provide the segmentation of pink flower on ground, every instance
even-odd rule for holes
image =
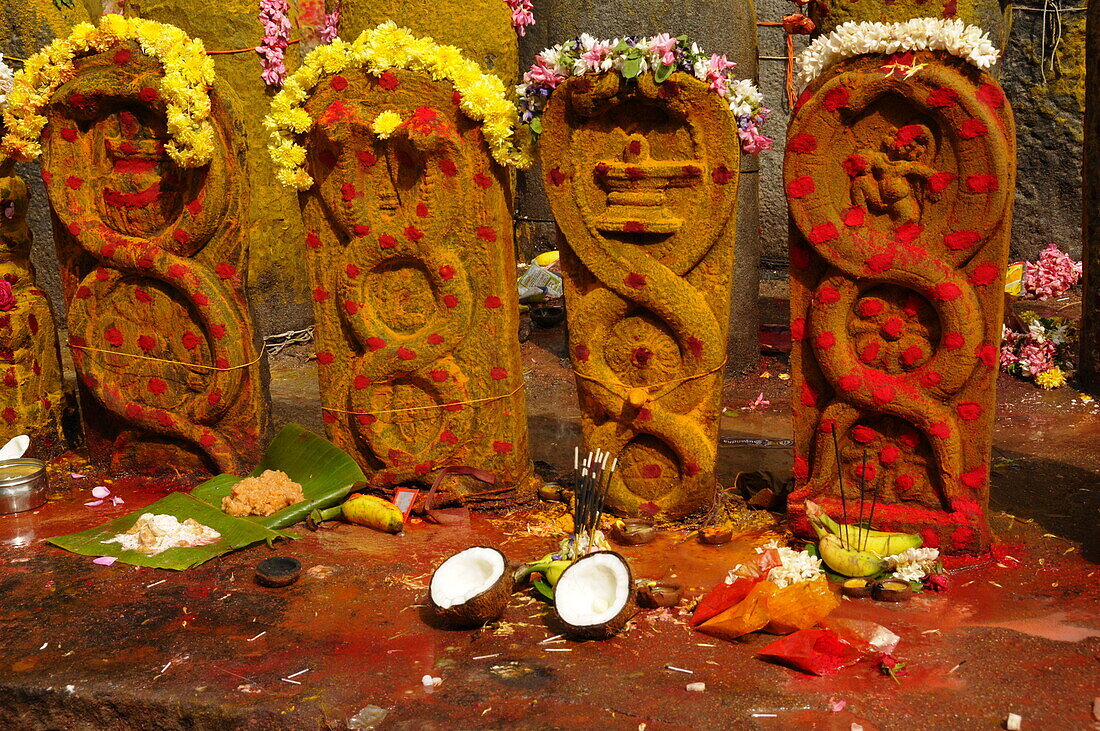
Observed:
[[[1054,344],[1049,342],[1040,343],[1030,340],[1020,349],[1019,358],[1021,366],[1033,377],[1053,367],[1056,350]]]
[[[1080,280],[1083,272],[1083,262],[1075,261],[1059,249],[1053,242],[1041,252],[1038,263],[1026,263],[1025,269],[1024,286],[1029,297],[1036,299],[1045,299],[1061,295]]]
[[[650,44],[650,51],[658,56],[663,64],[667,65],[671,65],[675,64],[676,58],[674,53],[677,41],[667,33],[662,33],[652,38]]]

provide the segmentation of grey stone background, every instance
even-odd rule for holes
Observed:
[[[739,63],[742,74],[756,76],[774,115],[764,132],[775,139],[775,148],[755,158],[744,156],[739,222],[731,353],[746,366],[744,345],[753,342],[757,317],[754,305],[760,279],[784,279],[787,261],[787,218],[781,183],[782,150],[789,111],[784,90],[786,41],[780,27],[755,27],[756,21],[778,21],[797,7],[788,0],[750,0],[699,0],[689,3],[606,0],[534,0],[537,23],[521,41],[521,72],[542,48],[586,32],[603,37],[627,34],[687,33],[708,50],[725,53]],[[1083,139],[1084,83],[1084,2],[1069,0],[1051,0],[1061,13],[1034,12],[1017,3],[1000,77],[1016,113],[1019,149],[1019,171],[1012,246],[1012,258],[1033,258],[1052,241],[1078,258],[1081,254],[1081,146]],[[521,175],[517,184],[517,238],[521,259],[556,245],[554,227],[535,172]],[[31,223],[35,237],[34,257],[40,283],[50,294],[57,311],[60,298],[50,219],[36,165],[20,166],[32,193]],[[301,312],[276,319],[310,321],[310,308],[303,303]],[[3,51],[19,56],[29,51],[20,43]],[[804,46],[805,38],[797,37],[796,52]]]

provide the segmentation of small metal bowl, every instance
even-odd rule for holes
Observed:
[[[48,480],[45,463],[39,460],[27,458],[0,461],[0,514],[10,514],[34,510],[45,503],[48,487]]]

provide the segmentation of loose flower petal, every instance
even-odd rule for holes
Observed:
[[[118,560],[117,557],[111,556],[104,556],[96,558],[92,561],[95,564],[105,566],[111,566]]]
[[[95,486],[91,491],[92,496],[96,498],[106,498],[110,496],[111,492],[107,487],[103,486]]]

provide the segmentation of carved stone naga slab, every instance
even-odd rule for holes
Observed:
[[[42,165],[55,221],[55,232],[68,307],[70,340],[79,381],[83,421],[91,458],[123,470],[197,472],[250,470],[260,456],[269,426],[260,348],[243,290],[248,250],[240,228],[249,193],[243,166],[243,139],[223,93],[210,91],[216,150],[211,164],[197,169],[181,169],[164,151],[168,137],[165,107],[157,89],[163,74],[159,63],[141,53],[135,44],[125,43],[101,53],[77,59],[75,76],[58,89],[46,111]]]
[[[30,260],[32,236],[27,220],[28,192],[26,184],[14,171],[14,161],[0,161],[0,395],[0,444],[22,433],[30,436],[34,455],[41,458],[56,456],[65,449],[62,422],[64,399],[56,329],[46,294],[34,284],[34,269]]]
[[[876,528],[919,532],[927,545],[951,552],[982,552],[991,538],[986,520],[992,430],[1004,300],[1003,288],[1015,179],[1015,134],[1012,111],[994,78],[944,51],[892,56],[866,55],[840,62],[822,73],[803,94],[788,133],[784,180],[792,219],[791,258],[792,356],[796,488],[788,500],[796,527],[805,533],[804,500],[812,498],[837,517],[841,514],[840,479],[846,488],[849,522],[863,485],[868,500],[877,491]]]
[[[330,439],[357,457],[376,487],[408,482],[430,484],[444,468],[474,467],[496,475],[496,489],[514,487],[527,494],[532,488],[519,342],[513,239],[506,170],[493,162],[480,127],[461,112],[452,85],[415,72],[395,68],[376,77],[354,67],[320,81],[305,106],[314,123],[306,139],[308,169],[316,184],[301,196],[307,231],[306,260],[312,287],[324,419]],[[386,111],[402,121],[392,134],[375,134],[371,125]],[[449,488],[466,493],[488,489],[459,476]]]
[[[566,287],[570,353],[577,378],[586,450],[604,449],[619,459],[606,504],[612,511],[634,514],[645,510],[681,517],[701,507],[714,493],[721,377],[728,333],[729,293],[734,256],[735,212],[740,151],[734,121],[722,102],[704,83],[678,71],[662,85],[645,76],[626,82],[617,74],[573,78],[558,87],[545,108],[540,146],[545,185],[562,238],[562,264]]]

